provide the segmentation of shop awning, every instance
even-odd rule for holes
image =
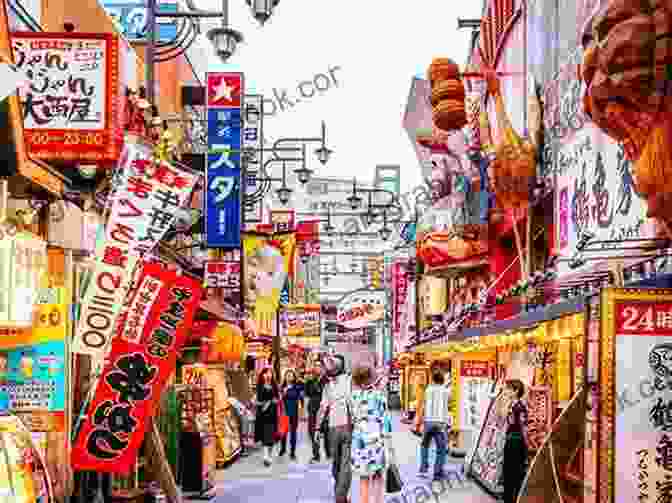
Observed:
[[[450,333],[440,339],[422,344],[413,348],[413,352],[443,352],[442,345],[465,341],[476,338],[492,335],[500,334],[507,331],[529,328],[544,322],[559,318],[566,315],[579,313],[585,310],[585,300],[582,298],[578,300],[568,301],[549,305],[531,312],[522,313],[516,317],[505,320],[498,321],[487,327],[479,328],[467,328],[455,333]]]

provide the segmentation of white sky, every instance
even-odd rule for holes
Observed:
[[[383,0],[281,0],[270,20],[262,28],[252,17],[245,0],[230,0],[230,26],[242,32],[246,39],[228,65],[223,65],[216,57],[208,41],[198,43],[209,51],[208,71],[245,71],[246,91],[264,94],[267,98],[273,95],[273,89],[287,89],[290,95],[298,96],[297,85],[332,67],[341,67],[334,72],[339,85],[298,104],[293,108],[266,118],[264,127],[267,138],[319,136],[321,119],[327,123],[327,144],[335,153],[324,168],[316,160],[312,166],[319,175],[353,177],[366,181],[372,180],[375,164],[399,164],[402,169],[402,193],[421,182],[421,173],[411,144],[401,125],[412,77],[424,73],[434,57],[450,57],[462,65],[466,60],[471,30],[457,30],[457,18],[479,18],[481,11],[481,1],[416,0],[412,2]],[[196,0],[198,7],[215,9],[222,8],[219,0]]]

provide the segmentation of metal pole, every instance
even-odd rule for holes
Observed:
[[[154,67],[155,57],[155,52],[157,39],[156,32],[156,15],[158,0],[147,0],[147,18],[148,34],[147,45],[145,54],[146,60],[146,83],[147,99],[151,105],[155,105],[155,71]]]

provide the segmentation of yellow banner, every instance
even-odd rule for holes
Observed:
[[[278,308],[281,294],[286,283],[293,273],[294,256],[296,247],[296,238],[294,234],[277,234],[268,236],[260,235],[247,235],[243,236],[245,278],[242,286],[245,306],[248,311],[252,313],[253,328],[257,335],[272,335],[273,322]]]

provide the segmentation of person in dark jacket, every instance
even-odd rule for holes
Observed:
[[[289,419],[290,455],[290,460],[296,461],[296,456],[297,432],[299,420],[299,410],[300,404],[303,400],[303,394],[302,387],[298,382],[295,371],[290,369],[285,372],[284,380],[282,386],[282,396],[285,408],[285,412]],[[281,439],[281,449],[279,454],[282,458],[286,452],[287,442],[287,435]]]
[[[273,376],[272,368],[266,368],[260,373],[257,385],[257,395],[256,399],[257,411],[255,426],[255,440],[262,443],[265,449],[264,456],[264,466],[271,466],[271,453],[275,441],[278,419],[277,408],[280,398],[280,393]]]
[[[328,430],[321,425],[317,425],[317,417],[321,403],[325,380],[319,376],[319,369],[312,369],[310,374],[306,380],[305,387],[305,395],[308,400],[307,408],[308,418],[308,429],[312,446],[313,456],[311,463],[320,463],[320,443],[317,438],[317,432],[321,430]],[[327,435],[324,435],[324,447],[327,458],[331,457],[330,456],[328,439]]]

